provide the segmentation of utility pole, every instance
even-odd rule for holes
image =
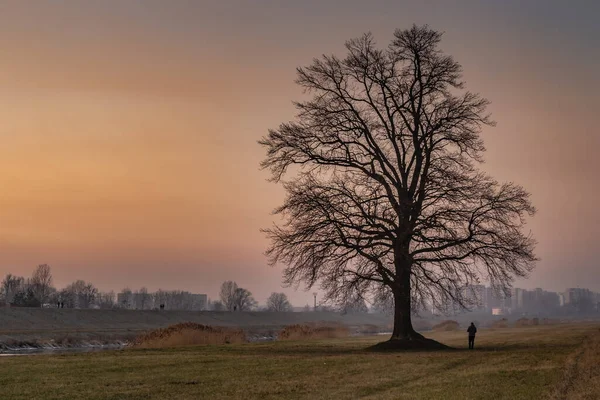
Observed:
[[[313,293],[314,299],[314,311],[317,311],[317,293],[315,293],[317,292]]]

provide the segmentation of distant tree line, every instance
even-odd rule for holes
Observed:
[[[2,281],[0,289],[0,304],[17,307],[50,307],[73,308],[111,308],[115,306],[115,292],[101,292],[91,283],[81,280],[77,280],[60,290],[53,286],[53,280],[50,265],[42,264],[36,267],[29,278],[18,276],[8,273]]]
[[[209,302],[208,310],[219,311],[254,311],[277,312],[292,312],[293,308],[286,294],[281,292],[272,292],[268,298],[265,307],[258,307],[257,303],[250,291],[241,287],[234,281],[226,281],[222,283],[219,295],[219,300]],[[311,311],[318,311],[339,312],[343,314],[350,313],[365,313],[369,312],[369,308],[364,298],[357,296],[337,304],[320,304],[316,307],[311,307],[307,304],[302,310],[306,312]]]
[[[136,291],[126,287],[117,294],[113,291],[102,292],[90,282],[77,280],[60,289],[53,286],[53,279],[50,265],[42,264],[36,267],[30,277],[17,276],[9,273],[2,280],[0,288],[0,306],[27,307],[77,308],[83,309],[90,308],[104,309],[119,308],[146,310],[162,308],[184,310],[242,311],[292,312],[293,308],[286,294],[281,292],[272,292],[268,298],[265,307],[260,307],[249,290],[239,286],[235,281],[225,281],[221,286],[218,300],[211,301],[199,295],[180,290],[158,290],[151,294],[145,286]],[[319,304],[316,310],[308,305],[304,307],[303,311],[325,311],[347,313],[360,313],[370,311],[364,298],[357,297],[342,303],[333,305]]]
[[[207,296],[203,294],[196,294],[180,290],[166,290],[160,289],[153,293],[149,292],[145,286],[135,292],[128,288],[123,289],[117,296],[117,300],[118,306],[122,308],[143,310],[160,309],[170,309],[194,311],[206,310],[207,306]]]

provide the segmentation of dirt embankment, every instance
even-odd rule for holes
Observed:
[[[273,335],[288,325],[326,322],[344,325],[352,332],[361,332],[366,325],[372,330],[385,331],[389,329],[392,317],[376,314],[343,314],[327,312],[272,313],[268,312],[200,312],[164,310],[160,311],[118,310],[39,309],[35,308],[0,308],[0,349],[22,345],[32,347],[43,345],[56,346],[64,345],[73,346],[83,343],[97,345],[129,341],[146,332],[153,330],[187,322],[218,327],[240,328],[251,337],[260,337]]]
[[[460,329],[460,327],[459,323],[453,320],[446,320],[437,324],[432,327],[432,330],[437,331],[455,331]]]

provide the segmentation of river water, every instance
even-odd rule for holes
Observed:
[[[97,352],[113,350],[117,350],[125,348],[128,344],[110,344],[108,345],[85,346],[77,347],[47,347],[35,348],[31,347],[25,348],[16,348],[0,350],[0,357],[25,356],[48,354],[61,354],[78,353]]]

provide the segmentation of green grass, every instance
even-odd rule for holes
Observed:
[[[548,395],[560,381],[569,355],[577,351],[585,337],[598,332],[598,325],[557,325],[479,331],[474,352],[467,350],[466,332],[443,332],[426,335],[456,348],[450,351],[392,353],[372,353],[364,349],[386,337],[368,337],[311,341],[193,347],[151,350],[127,350],[97,353],[11,357],[0,358],[0,397],[10,399],[208,399],[245,398],[275,399],[280,398],[316,399],[345,398],[389,399],[537,399]]]

